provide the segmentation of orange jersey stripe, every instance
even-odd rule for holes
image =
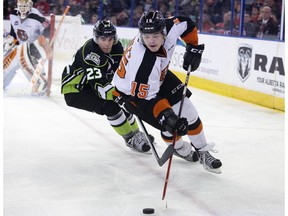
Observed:
[[[198,44],[198,37],[197,28],[195,27],[192,32],[191,32],[185,36],[181,38],[188,44],[191,44],[197,46]]]
[[[153,114],[156,119],[162,111],[168,108],[171,108],[171,106],[168,101],[167,99],[162,99],[158,101],[155,105],[153,109]]]

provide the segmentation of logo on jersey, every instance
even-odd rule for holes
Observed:
[[[92,52],[86,56],[85,59],[86,60],[90,60],[95,63],[95,64],[99,66],[100,62],[100,56],[97,54]]]
[[[238,65],[237,72],[238,70],[238,75],[241,81],[243,82],[249,77],[251,68],[252,52],[252,46],[251,46],[248,44],[240,44],[238,50]]]

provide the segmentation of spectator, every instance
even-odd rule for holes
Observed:
[[[215,31],[214,27],[216,26],[211,22],[209,14],[203,14],[202,19],[202,32],[205,33],[213,33]]]
[[[229,11],[225,13],[224,12],[223,18],[223,22],[219,23],[217,23],[215,27],[216,33],[221,34],[227,35],[231,35],[231,12]]]
[[[244,29],[243,36],[250,37],[256,37],[257,33],[257,27],[255,23],[251,20],[251,15],[249,13],[245,13],[244,16]]]
[[[233,21],[234,26],[233,27],[238,30],[239,30],[240,21],[241,7],[241,2],[237,1],[236,1],[234,5],[234,23]]]
[[[264,6],[262,10],[262,13],[261,18],[258,22],[259,26],[259,31],[257,37],[257,38],[272,39],[277,39],[278,31],[278,24],[276,20],[275,21],[275,16],[273,15],[272,14],[271,8],[268,6]]]
[[[79,6],[83,6],[85,3],[85,1],[83,0],[76,0],[76,5]]]
[[[258,9],[263,6],[264,3],[263,0],[256,0],[253,4],[252,2],[252,7],[257,7]]]
[[[121,2],[123,1],[117,0],[111,0],[110,5],[111,13],[119,12],[120,11],[125,9],[125,3]]]
[[[144,7],[144,11],[148,11],[153,10],[153,0],[145,0]]]
[[[131,7],[131,0],[122,0],[123,5],[125,9],[129,10]],[[143,2],[145,1],[139,0],[134,0],[134,4],[136,7],[142,5],[143,7]]]
[[[223,1],[213,0],[207,0],[206,4],[203,4],[207,6],[207,11],[210,16],[210,19],[213,24],[215,24],[223,21],[222,17],[223,17],[222,9]]]
[[[10,19],[10,15],[12,11],[13,11],[15,7],[14,4],[15,6],[14,2],[7,0],[4,1],[4,6],[3,10],[4,14],[2,15],[4,15],[4,19],[10,20],[8,19]]]
[[[52,12],[56,15],[62,15],[64,13],[66,6],[65,7],[65,2],[64,0],[61,0],[57,1],[55,8],[54,6]]]
[[[87,1],[83,4],[85,5],[81,8],[80,13],[83,19],[85,24],[89,24],[91,20],[92,13],[91,10],[90,3],[91,2]],[[94,25],[96,23],[95,21]]]
[[[252,9],[250,19],[251,17],[251,21],[253,21],[255,23],[259,22],[258,21],[259,16],[260,12],[260,7],[253,6]]]
[[[138,27],[138,22],[142,15],[144,11],[143,7],[144,9],[144,7],[140,5],[138,5],[133,12],[133,20],[132,27]]]
[[[168,3],[161,2],[163,3],[159,3],[158,7],[159,9],[158,10],[166,17],[167,17],[167,13],[169,9],[169,5],[166,4]]]
[[[99,18],[97,14],[93,13],[91,16],[90,20],[90,24],[95,25],[98,20],[98,18]]]
[[[90,6],[92,15],[93,13],[98,14],[99,2],[99,0],[90,0]]]
[[[40,11],[44,16],[46,16],[50,14],[50,4],[46,1],[48,0],[39,0],[38,3],[36,3],[34,7]]]
[[[118,10],[114,12],[112,16],[111,15],[111,20],[114,25],[119,26],[127,26],[128,22],[128,15],[126,11],[124,10],[126,9],[120,9],[118,12]]]
[[[70,6],[69,14],[72,16],[76,16],[76,15],[80,14],[80,7],[77,0],[70,0],[69,4]]]
[[[277,4],[277,1],[275,0],[265,0],[263,5],[265,6],[269,6],[271,9],[272,14],[275,15],[275,16],[278,22],[281,18],[281,5]]]

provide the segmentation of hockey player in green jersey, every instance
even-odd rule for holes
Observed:
[[[72,63],[66,66],[62,74],[61,92],[64,96],[67,105],[73,107],[96,113],[100,115],[106,115],[109,122],[112,127],[119,135],[123,137],[127,146],[140,152],[146,152],[150,150],[150,146],[142,131],[140,133],[136,120],[132,114],[128,113],[120,107],[117,103],[113,101],[112,93],[114,86],[110,83],[118,66],[123,53],[123,48],[121,42],[118,40],[115,26],[113,25],[111,21],[100,20],[95,25],[93,29],[93,38],[87,40],[84,44],[76,53],[73,57]]]

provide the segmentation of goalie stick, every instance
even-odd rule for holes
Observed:
[[[44,66],[46,62],[47,58],[40,58],[38,62],[38,64],[35,70],[31,79],[32,89],[33,92],[35,87],[35,86],[39,78]],[[64,19],[70,8],[70,7],[71,6],[67,5],[65,10],[62,16],[58,26],[51,40],[50,41],[49,46],[51,47],[53,44],[56,38],[60,28],[62,24]],[[46,93],[49,95],[50,93],[51,92]]]
[[[148,144],[150,145],[152,152],[156,159],[159,165],[159,166],[163,166],[168,159],[171,158],[174,152],[174,147],[173,145],[169,145],[166,149],[161,157],[160,158],[156,150],[154,145],[150,140],[148,136],[148,133],[145,126],[143,122],[139,117],[135,115],[138,120],[139,124],[140,122],[140,127],[141,127],[147,140],[148,140]]]
[[[184,85],[183,92],[180,104],[178,116],[180,118],[181,116],[184,100],[186,96],[187,86],[188,86],[189,78],[191,70],[191,65],[189,65],[186,76],[185,84]],[[169,160],[166,174],[164,186],[162,196],[162,200],[164,200],[166,195],[166,192],[168,184],[170,174],[170,170],[172,161],[173,154],[172,154]],[[174,147],[176,141],[177,135],[177,129],[174,133],[173,138],[173,142],[172,146]]]

